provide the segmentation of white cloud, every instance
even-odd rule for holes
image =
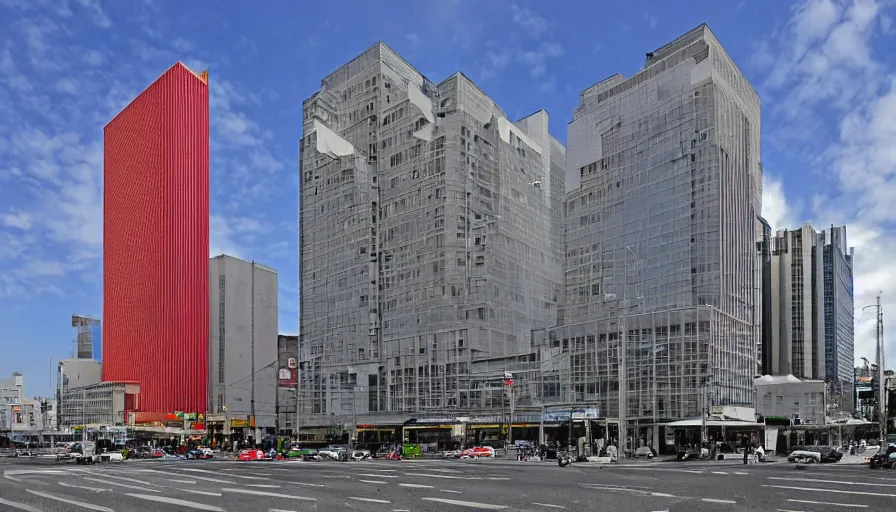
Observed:
[[[482,80],[487,81],[499,76],[502,71],[507,67],[511,59],[510,53],[506,51],[499,51],[489,50],[485,52],[481,65],[480,76]]]
[[[12,213],[0,215],[0,223],[8,227],[15,228],[21,230],[27,230],[31,228],[32,224],[29,214],[19,211],[15,211]]]
[[[243,248],[238,245],[234,240],[235,233],[224,216],[218,215],[211,215],[209,225],[209,253],[210,257],[226,254],[234,257],[241,258],[243,253]]]
[[[564,50],[561,44],[545,42],[539,45],[537,49],[528,51],[521,52],[518,56],[518,60],[530,66],[530,77],[535,78],[543,76],[547,70],[547,62],[551,59],[560,57],[564,55]]]
[[[763,178],[762,215],[771,226],[773,231],[780,229],[792,229],[798,227],[798,221],[793,218],[793,209],[788,203],[784,190],[782,182],[774,178],[766,172]]]
[[[892,228],[896,223],[896,211],[891,207],[896,193],[896,124],[896,67],[886,64],[889,54],[875,55],[874,48],[892,48],[896,42],[891,39],[875,44],[889,28],[893,4],[864,0],[837,2],[826,0],[806,0],[794,9],[790,23],[764,46],[765,55],[757,64],[766,64],[767,76],[762,85],[776,101],[769,106],[778,132],[800,133],[805,141],[798,149],[780,148],[781,152],[795,160],[807,162],[814,178],[811,189],[818,191],[805,220],[822,229],[831,224],[847,224],[849,244],[856,247],[854,287],[856,314],[856,357],[874,358],[874,315],[861,315],[862,307],[873,303],[881,289],[886,312],[896,310],[896,235]],[[779,182],[771,179],[765,185],[763,209],[768,216],[790,224],[795,220]],[[896,344],[896,340],[888,343],[889,367],[896,363]],[[833,125],[836,130],[824,130]]]
[[[528,9],[514,4],[511,5],[512,18],[515,24],[516,24],[534,38],[541,36],[548,29],[548,21],[543,17],[534,13]]]

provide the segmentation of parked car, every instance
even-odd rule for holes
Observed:
[[[462,451],[455,455],[455,458],[466,459],[472,458],[491,457],[495,457],[495,451],[493,447],[487,446],[479,446],[471,448]]]
[[[896,445],[889,445],[885,452],[880,452],[870,457],[869,466],[872,469],[896,469]]]
[[[247,449],[239,452],[238,457],[238,461],[248,461],[267,460],[271,460],[262,450],[254,449]]]
[[[187,452],[186,457],[189,459],[210,459],[214,457],[214,452],[210,448],[204,447],[199,447],[201,448],[196,448]]]
[[[325,458],[329,458],[337,460],[341,459],[346,451],[346,446],[339,446],[331,445],[320,449],[318,452],[319,455]]]
[[[795,463],[799,462],[808,463],[834,463],[839,462],[843,455],[842,453],[832,446],[796,446],[791,452],[788,457],[788,462]]]

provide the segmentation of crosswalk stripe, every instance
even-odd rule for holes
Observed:
[[[0,504],[20,510],[27,512],[43,512],[38,509],[30,505],[14,502],[0,498]]]
[[[153,495],[147,495],[132,493],[126,493],[127,496],[154,502],[163,503],[212,512],[226,512],[222,508],[215,506],[163,496]]]
[[[73,505],[90,510],[93,510],[97,512],[114,512],[112,509],[105,507],[81,501],[66,497],[29,489],[26,489],[26,492],[41,497]]]

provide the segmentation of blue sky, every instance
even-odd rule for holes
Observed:
[[[764,215],[777,227],[794,227],[808,221],[819,227],[847,222],[852,245],[857,245],[857,355],[873,356],[873,323],[858,310],[883,288],[885,305],[896,306],[896,235],[893,230],[896,194],[896,26],[893,0],[831,1],[582,1],[424,0],[380,2],[254,2],[198,1],[0,0],[0,326],[0,377],[22,370],[28,395],[47,394],[50,388],[50,360],[68,356],[72,349],[71,313],[102,315],[102,125],[177,59],[195,68],[211,68],[211,251],[262,261],[280,272],[280,332],[297,333],[297,159],[301,101],[317,89],[321,78],[381,38],[437,83],[459,69],[468,75],[512,116],[519,117],[543,107],[551,114],[551,131],[562,141],[580,90],[616,72],[633,75],[648,52],[706,21],[763,98]],[[890,361],[896,361],[896,343],[889,344]]]

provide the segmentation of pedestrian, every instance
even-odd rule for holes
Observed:
[[[745,465],[748,464],[748,459],[750,448],[749,441],[747,437],[743,437],[742,439],[742,443],[744,454],[743,462]]]

